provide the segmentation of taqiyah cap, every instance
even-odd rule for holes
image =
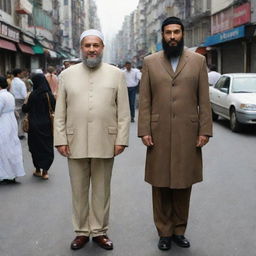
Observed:
[[[96,36],[102,40],[102,41],[104,45],[104,37],[102,33],[102,32],[99,31],[95,29],[89,29],[91,30],[87,30],[82,33],[80,37],[80,44],[81,42],[85,37],[90,36]]]

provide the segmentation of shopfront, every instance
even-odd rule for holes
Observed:
[[[17,50],[16,43],[19,43],[19,30],[3,22],[0,22],[0,73],[1,75],[5,75],[7,71],[11,71],[15,68],[16,62],[16,56]]]

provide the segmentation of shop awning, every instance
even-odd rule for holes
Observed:
[[[33,55],[35,54],[33,50],[30,46],[24,44],[18,43],[19,49],[24,53],[30,54]]]
[[[187,49],[189,49],[189,50],[200,54],[203,55],[204,55],[208,52],[207,51],[206,47],[192,47]]]
[[[11,51],[15,51],[16,53],[17,49],[14,43],[11,42],[3,39],[0,39],[0,48],[6,49]]]
[[[58,53],[59,53],[61,58],[63,58],[67,59],[68,57],[68,55],[61,51],[58,51]]]
[[[50,58],[57,58],[57,53],[56,52],[49,49],[44,49],[45,53],[47,53],[48,54]]]
[[[32,45],[32,48],[35,54],[44,54],[44,50],[42,46],[38,45],[34,45],[33,47]]]

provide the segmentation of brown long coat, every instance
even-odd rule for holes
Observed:
[[[140,87],[139,119],[138,126],[138,136],[151,135],[153,138],[154,146],[147,149],[146,167],[145,174],[145,181],[157,187],[182,188],[186,188],[197,182],[202,181],[202,159],[201,148],[196,148],[196,143],[198,135],[203,135],[212,136],[212,121],[209,95],[208,78],[205,59],[203,56],[185,49],[180,59],[176,72],[173,72],[170,62],[164,56],[163,51],[150,55],[144,59],[143,72]]]

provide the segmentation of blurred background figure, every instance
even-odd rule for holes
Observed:
[[[208,76],[208,80],[209,86],[215,86],[215,85],[219,79],[221,75],[221,74],[217,72],[217,68],[216,65],[210,65],[209,68]]]
[[[55,68],[53,66],[49,66],[47,69],[47,74],[46,72],[45,76],[48,82],[51,89],[52,93],[54,96],[56,98],[58,90],[58,78],[55,74]]]
[[[22,108],[22,112],[28,113],[29,124],[28,139],[28,146],[32,156],[32,160],[36,170],[34,171],[33,175],[44,179],[48,179],[48,171],[54,159],[53,141],[52,126],[49,113],[50,110],[49,105],[49,101],[53,110],[55,107],[55,100],[44,74],[37,74],[32,76],[33,90],[27,99]]]
[[[11,83],[13,79],[13,75],[11,71],[7,71],[6,75],[8,86],[7,90],[10,91]]]
[[[124,72],[128,89],[129,103],[130,106],[131,122],[135,122],[135,106],[136,94],[138,85],[141,78],[141,73],[138,69],[132,68],[131,62],[127,61],[126,60]]]
[[[66,68],[70,67],[70,65],[71,65],[69,60],[65,60],[63,61],[64,69],[68,69]]]
[[[27,90],[27,92],[31,92],[32,90],[32,82],[30,78],[30,71],[27,69],[23,69],[22,72],[22,79],[26,86]]]
[[[20,142],[18,136],[18,128],[16,119],[14,114],[15,108],[15,100],[12,94],[7,91],[8,84],[6,79],[0,75],[0,183],[14,183],[16,182],[15,178],[25,175],[23,164],[22,154],[22,150]]]
[[[24,133],[22,129],[22,122],[24,118],[24,115],[21,109],[25,99],[27,95],[27,89],[25,84],[23,80],[22,81],[23,75],[22,77],[23,72],[21,69],[17,68],[13,70],[13,75],[14,77],[11,83],[11,86],[10,91],[13,95],[15,99],[15,112],[18,124],[18,133],[19,139],[23,139],[25,138]]]

